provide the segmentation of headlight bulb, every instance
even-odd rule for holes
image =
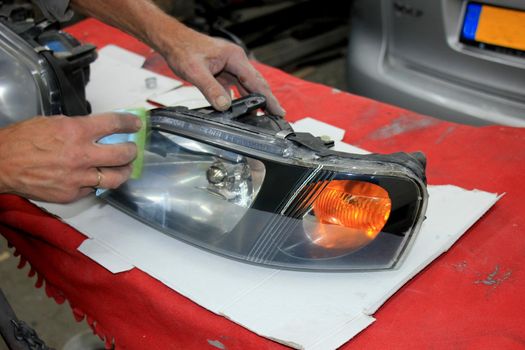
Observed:
[[[231,202],[245,207],[253,198],[253,187],[250,168],[245,159],[243,158],[239,163],[232,163],[227,161],[217,160],[206,170],[206,177],[208,181],[208,185],[207,190]]]

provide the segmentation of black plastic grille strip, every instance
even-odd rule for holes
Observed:
[[[334,177],[334,173],[330,171],[323,171],[320,166],[312,172],[308,180],[296,188],[293,193],[298,195],[292,195],[286,205],[281,212],[281,215],[276,215],[265,227],[247,257],[248,261],[257,262],[262,262],[273,257],[277,252],[279,247],[286,239],[300,220],[310,209],[312,204],[330,180]]]

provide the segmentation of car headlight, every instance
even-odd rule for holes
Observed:
[[[0,101],[3,117],[0,121],[2,125],[21,120],[58,109],[57,93],[58,89],[56,82],[50,78],[52,72],[49,66],[29,44],[5,25],[0,22]]]
[[[95,46],[87,44],[81,45],[78,41],[66,33],[55,30],[52,23],[46,22],[35,24],[29,21],[20,23],[7,21],[0,18],[0,127],[39,115],[52,115],[56,114],[75,115],[84,115],[90,113],[90,107],[85,98],[85,87],[89,78],[89,64],[96,59]]]
[[[152,110],[150,140],[145,152],[143,176],[138,180],[130,180],[118,189],[105,192],[102,197],[116,207],[169,235],[210,251],[247,262],[289,269],[346,271],[394,268],[399,263],[418,230],[424,216],[427,200],[424,170],[425,162],[423,154],[357,155],[332,151],[318,138],[306,133],[295,133],[281,117],[254,114],[257,109],[264,107],[265,99],[259,95],[251,95],[234,101],[228,112],[217,112],[209,108],[191,110],[179,107]]]

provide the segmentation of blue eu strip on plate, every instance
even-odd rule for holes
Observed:
[[[482,9],[482,4],[469,3],[467,6],[462,32],[464,39],[471,40],[475,40],[476,33],[480,16]]]

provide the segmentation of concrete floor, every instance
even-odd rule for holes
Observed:
[[[0,235],[0,286],[19,318],[33,327],[48,346],[58,350],[63,349],[65,344],[76,335],[90,333],[90,329],[85,321],[80,323],[76,322],[68,304],[57,305],[54,300],[47,297],[43,288],[37,290],[34,286],[36,278],[27,278],[28,266],[21,270],[17,270],[18,258],[12,256],[12,250],[8,250],[5,239]],[[314,66],[304,67],[292,73],[303,79],[326,84],[344,90],[346,86],[344,63],[344,58],[340,58]],[[93,336],[87,340],[93,344],[94,340],[103,350],[103,344]],[[66,350],[83,350],[87,347],[76,347],[72,345]],[[7,350],[7,348],[0,339],[0,350]],[[99,346],[88,348],[93,350]]]
[[[75,321],[71,310],[68,304],[59,305],[52,299],[47,297],[43,288],[37,289],[33,286],[36,282],[36,275],[31,278],[27,277],[29,270],[29,265],[20,270],[16,268],[20,259],[12,255],[12,249],[8,249],[6,240],[0,235],[0,287],[3,291],[19,319],[24,321],[36,330],[40,337],[48,346],[58,350],[63,348],[64,344],[72,337],[76,334],[90,330],[86,322],[79,323]],[[0,350],[7,350],[6,346],[0,339]]]

